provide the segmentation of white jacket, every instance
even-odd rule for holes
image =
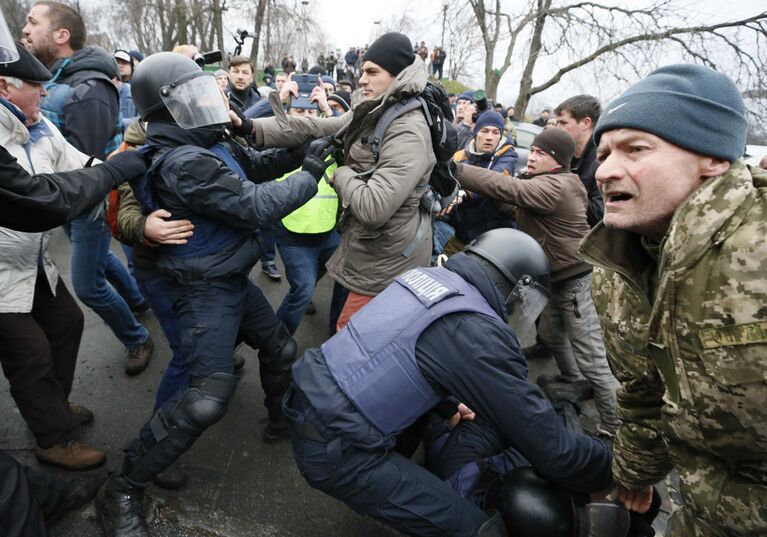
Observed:
[[[24,233],[0,227],[0,313],[28,313],[32,310],[39,257],[42,256],[42,263],[50,289],[54,294],[58,280],[57,270],[47,251],[47,245],[51,232],[37,233]],[[44,118],[28,129],[18,117],[0,102],[0,144],[31,174],[58,172],[82,168],[89,158],[69,144],[55,127]]]

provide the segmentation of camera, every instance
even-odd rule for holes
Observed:
[[[193,58],[196,63],[203,69],[206,64],[220,63],[223,58],[222,54],[220,50],[215,50],[213,51],[198,53]]]
[[[484,112],[488,110],[488,101],[487,96],[484,90],[476,90],[472,96],[475,102],[476,108],[476,112],[472,115],[472,120],[475,124],[477,121],[479,116]]]

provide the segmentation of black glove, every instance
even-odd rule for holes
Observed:
[[[133,151],[129,150],[116,153],[101,165],[108,169],[115,182],[115,186],[136,177],[142,176],[146,173],[148,165],[147,162],[147,155],[141,151]]]
[[[246,138],[253,134],[253,121],[245,116],[239,107],[230,101],[229,104],[230,109],[234,112],[242,122],[240,126],[234,126],[234,123],[230,128],[231,132],[236,135]]]
[[[322,178],[326,169],[336,162],[331,156],[335,150],[335,148],[328,138],[320,138],[311,142],[306,149],[306,154],[303,161],[302,170],[307,171],[319,182]]]

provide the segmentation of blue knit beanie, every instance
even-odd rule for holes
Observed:
[[[594,132],[594,138],[597,146],[603,133],[613,129],[628,128],[649,132],[671,143],[696,153],[723,159],[733,162],[743,155],[748,128],[743,100],[735,84],[725,75],[703,66],[687,64],[677,64],[660,68],[648,75],[610,103],[600,117]]]
[[[457,100],[467,100],[471,102],[471,103],[475,103],[476,102],[474,98],[474,91],[470,90],[469,90],[462,93],[458,96]]]
[[[486,126],[493,126],[498,128],[501,134],[503,134],[505,122],[501,114],[493,110],[489,110],[482,113],[478,118],[473,130],[473,136],[476,136],[480,129]]]

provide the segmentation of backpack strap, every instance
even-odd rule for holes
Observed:
[[[396,119],[404,114],[423,106],[426,113],[427,120],[431,126],[432,122],[424,100],[419,97],[402,100],[389,107],[382,115],[377,123],[372,136],[369,140],[373,153],[374,161],[378,162],[380,155],[380,146],[385,133],[390,124]]]

